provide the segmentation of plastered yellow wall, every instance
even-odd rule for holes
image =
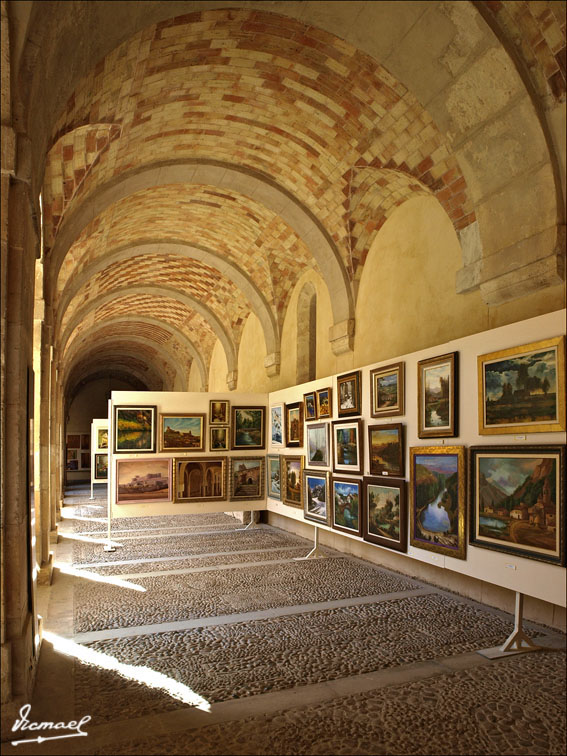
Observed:
[[[479,290],[464,294],[456,294],[455,276],[463,264],[459,240],[448,216],[434,197],[420,196],[405,202],[389,218],[375,238],[363,270],[357,298],[354,367],[361,366],[439,344],[457,338],[558,310],[565,306],[565,286],[557,286],[490,309],[483,301]]]
[[[221,343],[218,339],[212,353],[209,369],[209,392],[227,392],[227,377],[228,367],[225,353]]]
[[[195,361],[193,361],[191,367],[189,375],[188,382],[187,391],[200,391],[202,386],[202,382],[200,372],[197,365]]]
[[[255,313],[250,313],[242,332],[238,356],[238,368],[237,391],[244,391],[268,392],[272,387],[271,379],[267,375],[264,365],[266,354],[266,348],[263,330],[260,322]]]
[[[317,299],[316,378],[323,377],[336,372],[336,360],[329,343],[329,330],[333,323],[331,303],[327,288],[321,276],[315,270],[309,270],[298,281],[291,295],[284,321],[281,343],[281,365],[278,385],[272,386],[272,390],[291,386],[296,384],[297,355],[297,307],[299,294],[306,283],[311,282],[316,289]]]

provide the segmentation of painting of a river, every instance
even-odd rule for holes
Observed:
[[[265,416],[265,407],[232,407],[232,449],[263,449],[265,445],[264,420]]]
[[[122,407],[114,406],[115,430],[115,453],[124,452],[156,452],[155,439],[156,434],[155,429],[156,406],[134,407]]]
[[[464,447],[429,447],[410,449],[411,465],[411,545],[463,559],[465,554],[464,521]]]
[[[457,409],[456,405],[457,395],[456,387],[457,379],[457,363],[458,353],[454,352],[439,357],[418,361],[418,395],[419,437],[448,437],[457,435],[456,426]]]

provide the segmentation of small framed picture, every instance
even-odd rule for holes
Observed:
[[[205,450],[205,413],[193,413],[181,414],[160,414],[161,426],[161,451],[179,451],[196,452]]]
[[[285,404],[285,423],[286,447],[303,446],[303,402],[296,402],[294,403]]]
[[[312,391],[304,394],[304,419],[306,422],[310,421],[317,420],[317,415],[316,392]]]
[[[357,415],[361,415],[361,398],[360,371],[355,371],[339,376],[337,379],[338,403],[338,414],[339,418]]]
[[[307,462],[309,466],[330,467],[329,442],[329,423],[314,423],[306,426],[306,440]]]
[[[230,429],[227,425],[223,427],[211,425],[209,428],[209,451],[228,451],[230,442],[229,433]]]
[[[419,361],[418,366],[418,438],[439,437],[452,437],[458,435],[458,352],[452,352],[444,355]]]
[[[465,446],[460,446],[410,447],[410,544],[415,547],[460,559],[466,559],[465,519]]]
[[[281,471],[280,456],[271,454],[272,455],[267,455],[267,496],[272,499],[281,500]]]
[[[407,516],[405,492],[406,481],[380,477],[372,477],[364,476],[363,481],[363,517],[364,531],[363,536],[366,541],[402,552],[407,552]]]
[[[405,411],[404,405],[405,401],[405,362],[399,362],[371,370],[370,375],[371,417],[387,417],[403,415]]]
[[[230,409],[230,402],[227,400],[217,400],[211,399],[209,403],[209,425],[228,425],[230,422],[230,417],[229,413]]]
[[[81,449],[85,451],[91,450],[90,449],[90,435],[88,434],[81,434]]]
[[[94,480],[101,481],[106,481],[108,478],[108,453],[95,453]]]
[[[104,427],[105,428],[99,427],[97,430],[97,449],[108,449],[108,428]]]
[[[156,453],[156,430],[157,406],[122,406],[114,405],[114,453]]]
[[[332,416],[332,390],[329,386],[328,388],[319,389],[316,393],[316,401],[317,415],[318,419],[331,418]]]
[[[81,443],[81,434],[67,434],[67,441],[66,446],[71,449],[80,449]]]
[[[560,336],[478,356],[479,434],[501,434],[564,431],[566,426],[565,395],[565,338]]]
[[[175,484],[175,502],[191,502],[224,501],[226,497],[226,464],[227,458],[223,456],[206,457],[176,458],[174,462]]]
[[[265,449],[265,412],[266,408],[262,406],[232,406],[232,439],[231,448],[234,450],[257,449]]]
[[[81,469],[90,469],[91,465],[91,453],[89,452],[81,451],[81,460],[80,458],[81,465]]]
[[[282,496],[282,500],[287,504],[294,507],[303,508],[302,478],[303,464],[303,455],[298,456],[281,456],[281,474],[283,487]]]
[[[304,494],[304,518],[316,523],[328,525],[330,521],[329,492],[329,473],[309,470],[303,470]]]
[[[333,470],[336,472],[345,472],[351,474],[362,474],[363,458],[363,441],[362,430],[363,422],[360,418],[355,420],[333,421]]]
[[[469,451],[469,494],[471,526],[470,545],[564,566],[566,561],[565,546],[565,445],[482,446],[471,447]]]
[[[75,449],[66,449],[66,471],[77,471],[79,468],[79,461],[78,454],[79,456],[79,451]]]
[[[116,459],[116,504],[147,503],[153,503],[168,502],[172,500],[172,459],[155,457],[150,459]]]
[[[243,501],[261,499],[265,496],[264,482],[265,464],[265,457],[236,457],[234,456],[230,458],[230,501]]]
[[[270,406],[270,444],[274,447],[284,447],[284,403],[277,403]]]
[[[371,475],[390,475],[396,477],[404,477],[405,460],[404,439],[404,426],[400,423],[376,425],[368,426],[369,458]]]
[[[332,476],[332,527],[337,530],[359,536],[362,536],[361,508],[360,504],[361,490],[361,480],[342,478]]]

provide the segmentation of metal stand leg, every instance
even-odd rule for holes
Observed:
[[[92,478],[91,481],[91,491],[90,500],[93,500],[94,498],[94,484]]]
[[[492,659],[505,657],[514,654],[541,650],[543,648],[533,642],[523,631],[523,601],[524,597],[522,593],[516,591],[515,614],[515,623],[513,631],[503,644],[503,646],[485,649],[477,652],[488,658]]]
[[[314,546],[312,550],[304,557],[299,557],[293,558],[297,561],[307,560],[311,559],[320,558],[326,558],[326,554],[319,548],[318,542],[319,530],[316,525],[314,528],[315,531],[314,536]]]

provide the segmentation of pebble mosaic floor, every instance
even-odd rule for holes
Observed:
[[[88,500],[89,491],[75,488],[66,499],[60,549],[75,575],[56,576],[50,596],[65,595],[67,604],[54,602],[54,622],[65,629],[64,610],[75,649],[64,671],[46,674],[76,717],[90,713],[89,738],[44,744],[42,754],[462,754],[500,755],[565,753],[565,636],[528,622],[527,634],[558,649],[491,661],[475,652],[501,644],[513,628],[513,617],[423,583],[322,547],[327,559],[298,561],[313,545],[293,535],[264,526],[246,531],[230,513],[122,519],[113,524],[114,539],[122,545],[114,552],[104,552],[101,543],[74,538],[100,538],[106,531],[98,521],[105,499]],[[195,723],[196,710],[184,700],[179,690],[198,696],[212,712]],[[30,746],[21,745],[17,754],[38,753]],[[49,631],[49,614],[43,624]]]

